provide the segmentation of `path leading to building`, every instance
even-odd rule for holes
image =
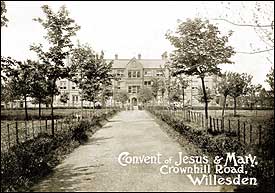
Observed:
[[[148,112],[144,111],[123,111],[114,116],[106,125],[90,138],[88,142],[74,150],[55,170],[51,175],[32,188],[32,191],[88,191],[92,192],[97,191],[220,191],[222,187],[204,186],[194,186],[185,175],[175,174],[161,175],[159,169],[161,165],[153,164],[130,165],[123,167],[118,162],[118,157],[121,152],[128,152],[133,155],[154,155],[161,153],[163,159],[173,156],[177,157],[178,152],[182,152],[180,145],[171,139],[162,131],[160,127]]]

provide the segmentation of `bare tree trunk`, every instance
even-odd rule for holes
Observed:
[[[185,95],[184,91],[184,87],[182,87],[182,91],[183,103],[183,109],[184,107],[184,96],[185,98],[184,94]]]
[[[52,86],[51,91],[51,122],[52,120],[51,126],[52,132],[52,136],[54,136],[54,111],[53,107],[54,95],[55,81],[56,80],[52,80],[52,83],[51,88]]]
[[[235,117],[237,115],[236,110],[237,106],[237,102],[236,97],[232,98],[234,99],[234,109],[233,116]]]
[[[171,82],[171,74],[170,76],[171,72],[169,67],[168,70],[168,106],[170,106],[170,102],[171,88],[170,84]]]
[[[51,126],[52,132],[52,136],[54,136],[54,114],[53,105],[54,95],[52,90],[51,97],[51,123],[52,121]]]
[[[39,98],[39,120],[41,117],[41,98]]]
[[[226,105],[226,100],[227,96],[225,94],[224,98],[222,112],[222,118],[224,118],[225,107]]]
[[[203,92],[204,96],[205,110],[205,128],[207,128],[208,124],[208,103],[206,90],[204,81],[204,77],[201,77],[202,85]]]
[[[83,118],[83,102],[82,93],[81,96],[81,121]]]
[[[27,107],[27,99],[26,95],[24,95],[25,109],[25,120],[29,121],[28,120],[28,116]]]
[[[164,108],[165,103],[164,105],[164,92],[162,95],[162,105]]]

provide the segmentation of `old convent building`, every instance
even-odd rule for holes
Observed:
[[[135,57],[128,59],[122,59],[116,54],[113,59],[107,59],[107,62],[113,61],[112,69],[112,73],[120,79],[112,81],[112,87],[113,93],[121,91],[127,92],[129,97],[127,104],[132,106],[136,106],[141,103],[138,99],[138,95],[139,91],[145,87],[150,89],[152,85],[152,78],[166,78],[166,80],[169,75],[169,71],[165,68],[165,65],[168,61],[166,52],[158,59],[143,59],[140,53],[137,57]],[[55,101],[54,102],[55,106],[67,106],[76,107],[80,106],[81,95],[79,94],[79,90],[76,84],[66,79],[57,81],[57,85],[61,93],[67,92],[69,96],[69,101],[65,104],[60,102],[60,95],[55,97]],[[186,75],[185,79],[189,81],[189,86],[185,90],[185,105],[190,106],[204,106],[197,99],[198,89],[201,85],[200,79],[196,77],[187,77]],[[205,78],[206,87],[212,89],[216,81],[216,77],[211,76]],[[118,103],[111,96],[106,105],[116,105],[113,103]],[[159,93],[157,104],[161,105],[162,101],[161,94]],[[217,105],[214,99],[209,105],[215,106]],[[89,102],[84,100],[84,106],[89,106]],[[166,101],[168,100],[168,96],[167,91],[164,96]]]

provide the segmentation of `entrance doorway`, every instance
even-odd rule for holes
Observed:
[[[132,98],[132,106],[137,106],[137,99],[136,98]]]

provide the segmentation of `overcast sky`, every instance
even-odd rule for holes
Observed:
[[[35,53],[29,50],[29,46],[33,43],[44,43],[43,36],[45,32],[39,23],[31,19],[44,15],[40,7],[45,4],[49,5],[56,11],[62,5],[66,5],[72,17],[81,28],[74,40],[79,39],[81,43],[89,43],[96,52],[104,51],[106,58],[114,58],[115,53],[120,58],[129,58],[136,57],[140,53],[143,58],[161,58],[161,54],[166,51],[171,52],[173,48],[165,37],[167,30],[175,30],[176,28],[178,19],[183,20],[190,18],[201,17],[211,19],[213,18],[224,17],[224,13],[230,13],[227,16],[234,21],[239,22],[238,10],[240,7],[240,2],[230,4],[234,9],[228,10],[224,5],[219,2],[155,2],[149,2],[145,1],[139,2],[97,2],[93,1],[89,2],[74,2],[58,1],[50,2],[44,1],[18,2],[15,1],[11,2],[6,2],[7,12],[6,16],[9,19],[8,26],[1,29],[1,55],[6,56],[10,56],[19,60],[24,60],[28,58],[35,59]],[[239,72],[246,72],[252,74],[254,83],[262,83],[266,88],[265,77],[272,65],[266,58],[268,56],[273,62],[274,58],[274,53],[272,51],[258,54],[237,54],[231,59],[236,63],[232,65],[222,65],[223,71],[228,70]],[[223,33],[233,30],[233,35],[230,39],[230,44],[234,47],[236,51],[248,52],[252,51],[251,44],[254,48],[265,49],[266,45],[261,40],[252,27],[240,27],[232,25],[223,21],[210,20],[211,23],[217,24]],[[249,8],[252,4],[243,2],[242,5],[247,6],[241,12],[250,21],[252,13]],[[274,13],[274,1],[272,5]]]

